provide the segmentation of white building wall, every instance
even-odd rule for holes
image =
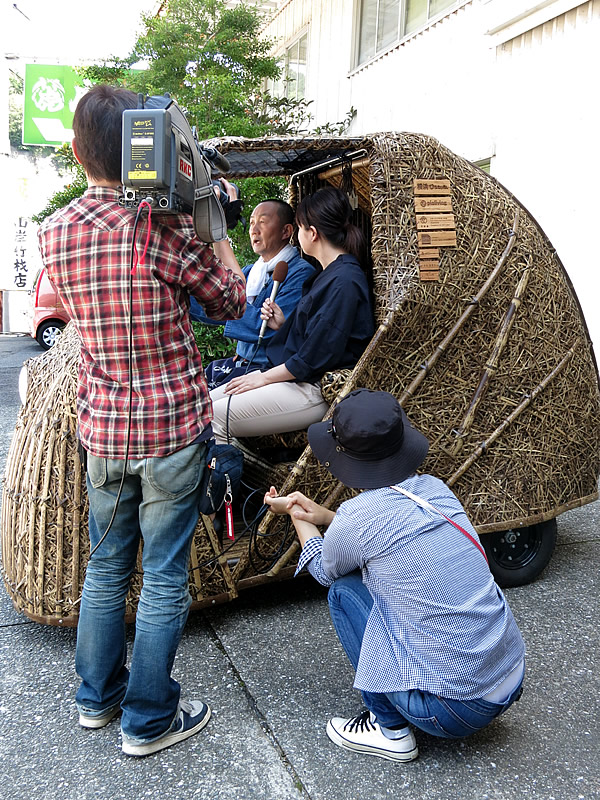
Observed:
[[[350,73],[351,103],[359,112],[351,133],[363,133],[387,130],[398,130],[425,133],[436,137],[452,150],[473,160],[489,157],[492,151],[492,139],[489,121],[491,100],[488,90],[494,58],[490,43],[484,35],[485,15],[480,3],[469,2],[371,62]]]
[[[352,105],[358,110],[349,132],[354,135],[387,130],[415,131],[432,135],[458,154],[475,161],[492,157],[491,172],[528,208],[554,244],[575,286],[595,345],[600,355],[600,317],[595,308],[600,296],[599,259],[591,241],[596,222],[595,149],[600,114],[594,86],[600,71],[600,0],[464,0],[435,22],[361,66],[353,69],[355,24],[358,0],[283,0],[265,34],[276,38],[278,52],[304,29],[308,29],[307,99],[312,100],[316,124],[341,122]]]
[[[596,161],[600,116],[595,85],[600,74],[600,0],[592,0],[499,46],[497,56],[497,91],[506,101],[494,116],[496,147],[496,156],[493,172],[533,214],[552,242],[565,266],[580,300],[596,350],[600,358],[600,257],[594,240],[598,222],[598,201],[595,187],[597,170]]]
[[[351,85],[347,78],[351,63],[351,47],[353,32],[353,0],[283,0],[264,34],[275,41],[274,53],[278,54],[303,32],[308,32],[308,54],[306,99],[313,101],[310,110],[315,117],[314,124],[319,125],[329,122],[334,123],[344,119],[351,106]]]

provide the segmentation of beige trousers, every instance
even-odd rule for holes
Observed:
[[[311,424],[321,420],[328,408],[321,395],[320,384],[285,382],[271,384],[229,397],[224,392],[226,384],[211,390],[210,394],[213,404],[213,418],[212,425],[217,443],[227,443],[227,415],[229,424],[229,435],[235,437],[245,437],[260,436],[272,433],[280,433],[307,428]]]

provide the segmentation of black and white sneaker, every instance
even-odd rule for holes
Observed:
[[[167,732],[158,738],[150,741],[141,742],[122,733],[122,750],[125,754],[135,756],[145,756],[161,750],[190,737],[206,726],[211,716],[210,708],[204,703],[200,701],[180,701],[176,717],[173,723]]]
[[[326,732],[330,739],[336,744],[346,749],[376,756],[389,760],[406,762],[415,759],[418,755],[418,749],[413,732],[409,726],[397,732],[397,738],[387,738],[383,733],[373,714],[367,710],[361,714],[351,719],[333,718],[328,722]]]

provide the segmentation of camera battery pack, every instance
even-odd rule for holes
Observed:
[[[171,185],[171,115],[167,109],[155,109],[148,108],[124,110],[123,115],[122,142],[122,180],[124,186],[139,189],[163,189],[168,191]]]
[[[124,191],[120,203],[127,208],[135,208],[144,200],[156,211],[185,213],[191,216],[197,236],[205,242],[219,241],[227,236],[227,228],[222,204],[217,193],[219,184],[212,180],[211,164],[204,156],[196,137],[182,111],[169,96],[147,98],[139,108],[124,110],[122,120],[122,152],[121,177]],[[220,168],[228,170],[229,164],[217,153]]]

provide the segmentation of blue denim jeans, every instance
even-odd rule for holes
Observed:
[[[416,689],[385,693],[361,692],[366,707],[375,715],[377,722],[385,727],[393,727],[409,723],[431,735],[447,738],[459,738],[467,736],[483,728],[504,711],[520,696],[522,682],[504,703],[493,703],[482,699],[468,700],[452,700]],[[359,572],[355,572],[336,580],[329,589],[328,599],[331,617],[338,636],[347,655],[356,671],[366,624],[373,604],[373,598],[363,583]]]
[[[174,720],[180,696],[180,686],[170,675],[177,647],[186,621],[191,600],[189,592],[189,561],[191,541],[198,518],[198,489],[204,468],[206,444],[191,445],[165,457],[129,460],[118,509],[110,531],[89,560],[83,589],[77,637],[76,669],[82,680],[76,696],[78,710],[88,714],[99,714],[120,702],[123,711],[121,726],[126,735],[142,742],[154,739],[166,732]],[[88,454],[87,486],[90,506],[89,519],[90,544],[93,550],[106,530],[112,515],[123,469],[123,460],[99,458]],[[129,671],[126,667],[125,603],[131,577],[135,569],[140,537],[143,541],[143,582],[136,615],[135,637]]]

